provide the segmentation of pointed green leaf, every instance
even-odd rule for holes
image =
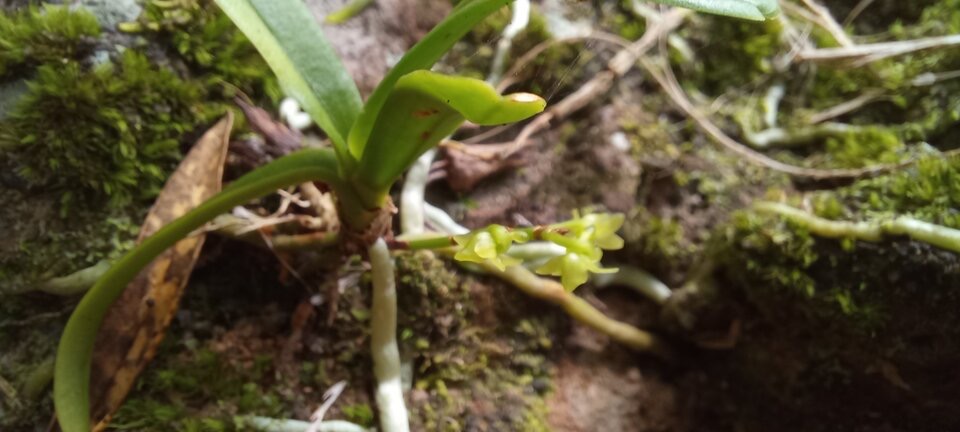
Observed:
[[[761,21],[774,18],[779,14],[779,7],[776,0],[651,0],[657,3],[690,9],[703,12],[757,21]]]
[[[311,13],[301,0],[215,0],[220,7],[243,32],[254,45],[277,76],[284,91],[299,102],[303,108],[331,139],[339,157],[344,163],[349,163],[346,141],[349,132],[362,107],[362,101],[354,82],[333,50]]]
[[[464,119],[483,125],[494,125],[510,123],[525,119],[542,111],[547,103],[538,96],[527,93],[520,93],[502,96],[489,84],[480,80],[455,76],[448,76],[420,69],[399,79],[375,124],[356,172],[354,179],[376,194],[383,194],[401,173],[418,157],[458,128]]]
[[[393,88],[400,78],[418,69],[429,69],[461,38],[483,19],[497,10],[509,4],[513,0],[464,0],[455,8],[453,12],[410,49],[383,79],[369,98],[357,120],[350,131],[349,140],[349,151],[356,159],[361,159],[373,127]]]

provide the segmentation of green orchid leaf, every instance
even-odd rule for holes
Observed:
[[[271,193],[278,189],[313,180],[327,181],[336,189],[340,184],[338,159],[330,149],[311,149],[300,151],[279,159],[246,175],[204,203],[162,228],[118,260],[83,297],[71,316],[61,337],[56,358],[54,385],[54,402],[59,423],[63,432],[87,432],[91,429],[90,418],[89,382],[94,342],[101,323],[110,306],[116,301],[133,278],[158,255],[215,217],[249,201]]]
[[[352,162],[346,147],[346,140],[350,130],[362,107],[362,101],[355,83],[333,50],[313,16],[301,0],[215,0],[220,7],[250,40],[276,74],[285,93],[297,100],[303,108],[331,139],[339,157],[346,165]]]
[[[779,7],[776,0],[651,0],[657,3],[690,9],[703,12],[757,21],[761,21],[774,18],[779,15]]]
[[[394,87],[402,77],[416,70],[430,68],[461,38],[482,20],[494,12],[512,2],[512,0],[464,0],[440,23],[408,51],[379,84],[367,101],[349,134],[349,152],[358,160],[362,158],[373,128]]]
[[[470,78],[443,75],[425,70],[419,70],[406,75],[397,82],[371,131],[366,148],[353,179],[374,194],[384,194],[395,180],[418,157],[456,129],[465,119],[481,125],[499,125],[523,120],[542,111],[547,103],[538,96],[526,93],[520,93],[502,96],[486,82]]]

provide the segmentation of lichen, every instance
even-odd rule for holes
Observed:
[[[95,17],[84,9],[74,10],[66,6],[51,5],[47,4],[42,7],[31,6],[15,12],[0,14],[0,79],[22,68],[79,59],[92,48],[93,43],[100,33],[100,27]]]

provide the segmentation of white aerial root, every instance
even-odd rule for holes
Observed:
[[[431,149],[418,158],[408,171],[403,186],[401,194],[400,213],[401,232],[406,235],[420,234],[424,232],[424,197],[426,185],[429,179],[430,169],[436,154],[436,149]]]
[[[630,266],[620,266],[618,272],[614,273],[600,274],[593,275],[591,279],[593,283],[600,287],[605,287],[611,285],[624,285],[634,290],[644,296],[650,299],[659,305],[664,305],[673,293],[668,286],[650,274],[638,268]]]
[[[505,67],[506,60],[511,50],[513,39],[522,31],[526,28],[529,22],[531,5],[529,0],[515,0],[512,5],[512,16],[511,21],[503,30],[501,39],[499,40],[487,81],[495,86],[502,78]]]
[[[267,432],[306,432],[311,425],[310,422],[296,420],[278,419],[256,416],[248,416],[239,418],[238,423],[254,428],[256,430]],[[333,420],[321,422],[317,430],[319,432],[370,432],[368,429],[350,422]]]
[[[373,282],[373,298],[371,312],[371,351],[374,367],[374,372],[377,382],[375,394],[382,432],[409,432],[408,416],[404,401],[401,380],[401,364],[396,337],[397,331],[397,310],[394,262],[386,242],[380,237],[368,250]]]
[[[280,116],[282,120],[286,121],[290,128],[296,130],[304,130],[312,124],[312,120],[309,114],[301,111],[299,103],[294,98],[286,97],[281,103],[279,109]]]

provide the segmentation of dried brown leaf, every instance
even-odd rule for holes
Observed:
[[[205,235],[199,234],[185,238],[159,256],[134,279],[108,313],[99,332],[94,352],[91,382],[91,414],[97,431],[105,429],[112,416],[121,405],[141,372],[155,354],[167,328],[178,308],[178,304],[203,244]],[[186,156],[167,182],[148,215],[141,229],[139,241],[146,238],[163,226],[197,206],[221,190],[224,163],[234,116],[229,114],[205,133]]]

